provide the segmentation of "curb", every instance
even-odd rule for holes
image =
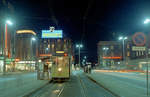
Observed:
[[[32,91],[27,94],[26,94],[21,97],[29,97],[30,96],[44,87],[50,83],[50,81],[49,81],[40,87]]]
[[[86,74],[87,77],[92,81],[98,85],[103,88],[107,91],[111,93],[113,96],[118,97],[122,97],[117,94],[113,92],[109,89],[107,88],[103,85],[98,82],[88,75]]]

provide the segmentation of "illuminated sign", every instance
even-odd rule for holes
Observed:
[[[61,30],[55,30],[52,32],[49,30],[42,30],[42,38],[63,38],[63,31]]]
[[[132,51],[145,51],[146,49],[146,47],[142,46],[143,47],[139,46],[133,46],[132,49]]]
[[[38,56],[42,57],[49,56],[53,56],[50,54],[41,54]]]
[[[19,30],[15,33],[20,34],[26,33],[25,34],[29,33],[35,35],[37,34],[33,31],[31,30]]]
[[[56,53],[60,53],[58,54],[63,53],[64,53],[64,51],[56,51]]]
[[[103,57],[103,59],[122,59],[122,57]]]

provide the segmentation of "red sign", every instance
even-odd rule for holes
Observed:
[[[132,38],[133,42],[136,46],[144,46],[146,42],[146,38],[145,34],[141,32],[138,32],[134,34]]]
[[[103,59],[122,59],[122,57],[103,57]]]

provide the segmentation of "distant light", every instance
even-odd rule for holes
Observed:
[[[32,39],[34,42],[36,40],[33,36]]]
[[[125,37],[124,37],[125,40],[129,38]]]
[[[14,24],[9,20],[7,20],[6,23],[10,25]]]
[[[124,37],[119,37],[119,40],[122,40],[123,38]]]
[[[150,19],[146,19],[144,22],[144,24],[148,24],[150,21]]]
[[[103,48],[104,51],[106,48]]]
[[[38,61],[41,62],[41,60]]]
[[[82,48],[83,46],[81,43],[80,47]]]
[[[79,46],[77,43],[76,47],[78,48]]]
[[[58,68],[59,73],[61,70],[62,72],[62,68]]]
[[[82,44],[78,44],[77,43],[76,48],[82,48],[84,46]]]
[[[48,50],[48,48],[45,49]]]
[[[109,48],[105,47],[104,46],[103,50],[109,50]]]

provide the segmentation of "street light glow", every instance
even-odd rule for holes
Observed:
[[[82,48],[83,46],[81,43],[80,47]]]
[[[77,43],[76,47],[78,48],[79,46]]]
[[[45,49],[48,50],[48,48]]]
[[[77,49],[78,47],[82,48],[84,46],[81,44],[77,44],[76,47]]]
[[[32,39],[34,42],[36,40],[33,36]]]
[[[150,19],[146,19],[144,22],[144,24],[148,24],[150,21]]]
[[[129,38],[125,37],[121,37],[123,36],[119,37],[119,40],[125,40]]]
[[[122,40],[123,38],[124,37],[119,37],[119,40]]]
[[[129,38],[125,37],[124,37],[125,40]]]
[[[10,25],[14,24],[9,20],[7,20],[6,23]]]

